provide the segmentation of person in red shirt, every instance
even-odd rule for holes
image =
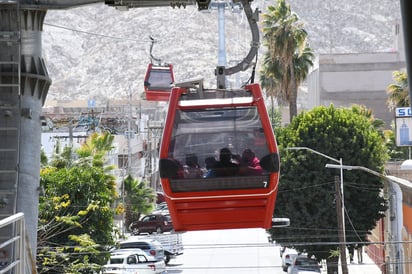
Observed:
[[[254,152],[249,148],[247,148],[243,151],[242,156],[242,161],[241,174],[246,175],[262,175],[263,171],[262,167],[260,165],[260,161],[256,156]]]

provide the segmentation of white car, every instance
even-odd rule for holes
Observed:
[[[312,274],[321,273],[321,267],[318,262],[318,261],[312,258],[308,258],[307,256],[298,256],[293,259],[293,260],[292,264],[288,267],[287,273],[290,274]]]
[[[106,265],[103,266],[102,273],[105,274],[161,274],[166,273],[166,266],[164,260],[157,260],[153,257],[148,256],[143,250],[139,249],[131,249],[129,250],[117,250],[111,253],[110,258]]]
[[[140,249],[144,251],[149,257],[154,257],[157,261],[166,259],[165,258],[164,249],[160,242],[157,241],[153,239],[145,239],[138,236],[131,236],[126,240],[119,243],[119,248],[117,251],[121,250]]]
[[[292,265],[293,259],[299,255],[296,249],[285,247],[281,247],[281,248],[282,268],[284,272],[287,272],[290,265]]]
[[[157,204],[157,205],[153,212],[151,213],[154,214],[170,214],[169,211],[168,206],[166,202],[164,202]]]

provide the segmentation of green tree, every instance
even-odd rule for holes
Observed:
[[[280,109],[272,107],[267,110],[270,118],[270,121],[274,131],[281,127],[282,121],[282,114]]]
[[[73,155],[73,149],[71,146],[67,146],[62,149],[61,144],[58,140],[57,142],[49,165],[58,168],[62,168],[71,166],[74,160]]]
[[[350,109],[354,114],[356,114],[364,116],[368,121],[377,131],[381,136],[383,139],[384,137],[385,127],[385,123],[383,120],[375,118],[371,109],[368,109],[366,106],[354,104]]]
[[[330,159],[306,150],[290,150],[285,148],[296,147],[307,147],[336,159],[342,158],[345,165],[363,166],[382,173],[387,156],[387,152],[382,135],[372,124],[369,118],[359,112],[359,108],[350,109],[321,106],[297,115],[289,126],[280,130],[277,135],[280,151],[282,168],[274,217],[290,217],[291,225],[286,228],[277,228],[269,229],[273,240],[287,246],[295,246],[298,250],[305,251],[319,259],[327,259],[329,266],[338,259],[331,255],[338,247],[337,214],[336,216],[334,178],[340,174],[340,169],[326,169],[324,164],[331,163]],[[385,199],[381,195],[383,184],[380,178],[360,170],[344,171],[344,200],[346,216],[346,242],[365,242],[370,231],[376,226],[376,222],[382,217],[387,207]],[[332,266],[328,268],[328,273],[333,270]]]
[[[106,132],[102,134],[95,133],[91,134],[84,144],[77,150],[77,154],[79,155],[80,159],[87,161],[92,161],[93,166],[104,167],[105,158],[108,152],[110,152],[113,148],[113,144],[114,136],[109,133],[110,132]],[[109,170],[113,168],[112,166],[108,166]]]
[[[387,104],[390,110],[393,110],[397,107],[403,107],[410,106],[409,90],[408,85],[407,73],[402,71],[394,71],[393,74],[393,78],[395,82],[396,83],[390,84],[387,88],[387,93],[389,97],[388,96]]]
[[[41,186],[45,193],[40,197],[39,212],[38,243],[38,253],[37,260],[40,273],[95,273],[107,258],[107,247],[114,243],[112,234],[114,213],[113,204],[118,195],[115,188],[115,178],[107,172],[113,167],[103,165],[104,157],[111,148],[112,137],[107,133],[101,134],[92,134],[87,141],[78,151],[78,159],[74,161],[66,161],[61,159],[67,159],[67,155],[55,157],[59,161],[51,161],[56,165],[46,167],[41,170]],[[63,150],[62,154],[68,152]]]
[[[393,71],[393,78],[395,83],[389,85],[386,90],[388,95],[387,104],[390,110],[393,111],[398,107],[410,107],[410,100],[407,73],[403,71]],[[408,159],[408,147],[400,147],[396,146],[396,136],[394,132],[386,132],[387,145],[391,160]]]
[[[48,164],[48,158],[43,148],[42,147],[41,152],[40,159],[41,167],[47,166]]]
[[[153,202],[155,199],[156,195],[153,189],[148,186],[147,182],[143,181],[139,181],[135,179],[130,175],[125,178],[124,183],[125,194],[126,216],[125,226],[128,227],[132,221],[139,220],[142,213],[143,214],[147,214],[153,210]]]
[[[296,13],[291,12],[290,6],[286,4],[284,0],[277,1],[277,7],[269,6],[267,13],[263,14],[263,35],[264,44],[267,48],[264,58],[260,79],[263,88],[265,88],[268,96],[277,98],[280,105],[285,102],[289,103],[290,120],[297,115],[297,94],[299,84],[305,80],[312,65],[313,54],[307,42],[307,34],[302,21],[300,21]]]
[[[395,131],[393,130],[385,130],[384,135],[386,141],[386,145],[391,162],[392,161],[404,160],[409,158],[409,148],[407,147],[398,147],[396,144],[396,138]]]

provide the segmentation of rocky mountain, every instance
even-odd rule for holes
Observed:
[[[116,99],[126,99],[131,94],[134,99],[140,98],[143,88],[143,80],[147,66],[150,62],[150,35],[156,39],[153,50],[153,55],[165,63],[173,63],[176,81],[184,81],[188,79],[200,77],[205,78],[205,86],[209,88],[216,87],[214,71],[218,61],[218,19],[217,11],[199,12],[195,6],[177,9],[169,7],[131,9],[127,11],[120,11],[102,3],[63,10],[49,10],[45,19],[43,35],[43,53],[49,74],[53,82],[48,95],[48,100],[96,99],[97,104]],[[309,0],[289,0],[292,10],[298,14],[308,31],[310,44],[315,53],[375,52],[393,50],[394,42],[395,25],[400,22],[400,9],[398,1],[384,0],[365,1],[357,0]],[[227,63],[231,66],[246,56],[251,40],[251,34],[244,14],[227,10],[225,19]],[[268,5],[275,5],[276,1],[256,0],[251,4],[265,14]],[[231,77],[237,77],[237,81],[246,81],[250,75],[250,70]],[[266,50],[261,45],[259,57]]]

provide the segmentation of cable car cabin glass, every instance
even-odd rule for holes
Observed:
[[[256,83],[247,87],[245,91],[240,92],[244,96],[228,98],[229,94],[225,94],[226,98],[214,99],[186,99],[189,92],[181,88],[173,88],[160,153],[159,170],[175,231],[215,229],[250,228],[255,227],[270,228],[277,191],[279,168],[279,160],[276,143],[259,87]]]
[[[173,69],[172,65],[170,64],[166,66],[153,66],[153,64],[149,64],[146,74],[144,82],[144,86],[146,95],[146,99],[149,101],[168,101],[170,96],[171,89],[174,82],[174,78]]]

